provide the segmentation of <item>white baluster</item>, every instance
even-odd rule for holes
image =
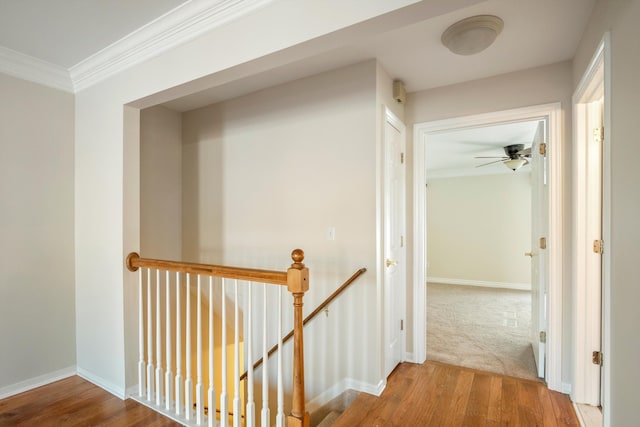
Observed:
[[[170,272],[166,270],[166,299],[165,303],[166,311],[165,317],[166,321],[166,333],[165,337],[166,351],[166,360],[165,383],[166,392],[165,407],[166,410],[170,410],[172,406],[171,404],[173,397],[173,383],[172,360],[171,318],[170,277]]]
[[[175,406],[176,415],[181,415],[182,413],[184,397],[184,384],[182,374],[182,350],[181,346],[182,344],[181,321],[181,304],[180,273],[176,272],[176,277],[176,367],[175,390],[176,393]]]
[[[197,277],[197,356],[196,397],[196,421],[197,425],[202,425],[204,421],[204,388],[202,374],[202,318],[201,307],[202,303],[201,298],[202,293],[201,282],[201,277],[199,274]]]
[[[278,290],[278,342],[277,373],[277,404],[276,427],[285,427],[284,402],[283,380],[282,357],[282,287],[281,285]]]
[[[254,385],[252,345],[253,338],[252,299],[252,294],[253,284],[248,282],[248,300],[246,312],[247,326],[247,335],[244,340],[247,345],[247,363],[246,363],[248,375],[247,376],[247,398],[245,420],[246,418],[246,427],[255,427],[255,414],[254,391]]]
[[[144,337],[144,303],[143,296],[144,298],[143,283],[143,269],[139,267],[138,282],[138,293],[139,329],[139,355],[138,370],[139,382],[138,386],[139,396],[141,399],[146,393],[145,387],[146,383],[146,371]]]
[[[186,368],[185,391],[185,420],[192,420],[193,407],[193,382],[191,368],[192,361],[191,352],[191,309],[190,274],[187,273],[186,278],[186,313],[185,326],[186,354],[185,358]]]
[[[161,406],[163,403],[163,381],[162,356],[162,347],[161,334],[162,330],[161,325],[161,293],[160,270],[156,270],[156,369],[155,373],[156,395],[156,405]]]
[[[147,351],[148,355],[147,376],[148,383],[147,392],[147,400],[153,401],[154,395],[154,380],[155,368],[153,362],[153,334],[152,311],[153,307],[152,300],[152,293],[151,289],[152,285],[151,280],[151,269],[147,269],[147,276]]]
[[[222,292],[221,315],[222,322],[221,335],[222,367],[221,371],[222,375],[222,388],[220,398],[220,413],[221,427],[228,427],[228,419],[229,415],[228,411],[227,372],[227,336],[226,313],[226,279],[222,278]]]
[[[209,312],[208,310],[209,318],[209,343],[208,347],[209,355],[208,359],[209,363],[209,376],[208,399],[208,427],[214,427],[216,424],[216,404],[215,397],[216,397],[214,377],[214,315],[213,292],[213,277],[209,277]]]
[[[233,411],[233,427],[241,427],[241,413],[240,386],[239,375],[240,377],[239,366],[239,315],[238,292],[238,285],[237,280],[234,280],[234,298],[235,302],[234,317],[234,388]]]
[[[269,426],[270,420],[269,398],[268,369],[268,352],[267,348],[268,344],[268,338],[267,334],[268,330],[267,325],[267,285],[263,283],[263,337],[262,348],[263,352],[262,359],[263,357],[262,370],[262,399],[261,422],[261,426],[265,427]]]

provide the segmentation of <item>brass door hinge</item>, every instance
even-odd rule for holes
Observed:
[[[596,142],[603,142],[604,140],[604,127],[597,127],[599,128],[594,128],[593,133],[594,138]]]
[[[400,156],[401,164],[404,164],[404,153],[400,153]]]
[[[603,240],[594,240],[593,245],[593,252],[597,254],[602,254],[604,250],[604,244]]]
[[[404,236],[400,236],[400,247],[404,247]]]
[[[401,331],[405,330],[404,329],[404,325],[403,321],[404,323],[403,319],[401,319],[400,328]]]
[[[540,249],[546,249],[547,246],[546,237],[541,237],[539,240],[539,245]]]
[[[593,351],[592,356],[592,363],[596,365],[602,366],[603,364],[603,356],[602,352],[598,351]]]
[[[546,143],[540,143],[539,148],[539,153],[541,156],[545,156],[546,154]]]
[[[540,343],[546,343],[546,331],[540,331],[539,336]]]

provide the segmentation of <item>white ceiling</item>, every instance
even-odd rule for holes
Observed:
[[[467,7],[433,17],[434,10],[446,10],[447,0],[424,0],[412,19],[412,24],[397,28],[390,18],[381,25],[380,33],[364,38],[336,39],[334,48],[269,70],[169,102],[164,105],[179,111],[184,111],[252,92],[271,86],[376,57],[392,78],[404,80],[408,92],[443,86],[572,59],[596,0],[470,0]],[[0,55],[3,47],[46,61],[65,70],[71,70],[83,61],[114,44],[136,30],[163,16],[177,15],[182,9],[232,3],[249,8],[252,2],[268,0],[120,0],[0,0]],[[523,124],[491,129],[483,128],[450,133],[442,136],[442,142],[429,149],[437,150],[436,163],[427,165],[430,170],[472,168],[476,165],[462,164],[475,156],[503,154],[502,147],[511,143],[531,141],[531,130]],[[504,29],[492,46],[477,55],[460,56],[450,53],[440,42],[441,33],[450,25],[459,20],[477,14],[494,14],[504,19]],[[482,168],[488,174],[492,167],[506,169],[502,164]],[[384,28],[396,28],[388,32]]]
[[[68,69],[136,30],[189,0],[0,0],[0,45],[5,47]]]
[[[456,176],[461,176],[512,173],[527,173],[531,170],[528,164],[513,172],[500,162],[484,166],[479,166],[493,161],[495,159],[477,159],[474,157],[498,157],[495,161],[505,156],[503,147],[514,144],[524,144],[526,148],[530,148],[539,126],[539,120],[500,124],[482,127],[466,128],[439,133],[430,136],[426,148],[426,163],[427,175],[428,179]]]

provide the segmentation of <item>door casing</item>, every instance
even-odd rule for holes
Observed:
[[[413,143],[413,284],[413,345],[412,362],[423,363],[426,359],[426,278],[426,195],[424,189],[426,181],[426,147],[430,137],[435,133],[463,128],[537,119],[547,120],[549,124],[548,164],[549,182],[549,235],[547,241],[549,259],[547,277],[549,278],[546,383],[551,390],[567,392],[563,387],[561,374],[562,360],[563,256],[563,200],[562,115],[560,102],[521,108],[415,124]]]
[[[575,402],[602,406],[605,425],[609,416],[606,403],[609,398],[609,366],[606,362],[609,345],[610,308],[608,304],[610,291],[610,251],[605,250],[610,239],[610,161],[609,106],[610,82],[609,33],[605,33],[573,96],[573,121],[574,137],[573,142],[574,164],[573,199],[574,246],[573,279],[573,320],[572,324],[574,359],[572,364],[573,385],[571,396]],[[593,116],[589,103],[602,98],[604,111],[602,122],[604,129],[604,140],[601,147],[602,164],[601,175],[601,236],[605,248],[601,256],[599,284],[592,276],[596,273],[589,265],[593,262],[592,243],[593,221],[599,220],[590,209],[598,209],[588,200],[593,190],[590,186],[594,183],[588,173],[589,155],[585,142],[593,136],[585,127]],[[605,361],[602,368],[592,365],[591,356],[594,350],[600,350],[604,355]]]
[[[383,210],[384,214],[383,225],[383,254],[382,265],[384,280],[384,368],[385,378],[389,375],[397,363],[404,361],[406,350],[405,327],[401,328],[400,324],[406,317],[406,243],[406,162],[405,158],[406,146],[406,134],[405,125],[386,107],[383,124],[383,181],[384,195]],[[395,159],[389,159],[390,151],[388,146],[387,131],[389,126],[398,131],[402,162],[399,186],[397,197],[398,206],[393,206],[394,198],[391,191],[388,173],[389,162]],[[396,234],[402,241],[389,242],[389,236]],[[398,263],[396,265],[386,265],[387,260]],[[395,350],[398,354],[394,355],[391,346],[393,340]],[[391,209],[396,213],[392,216],[388,214]],[[392,269],[395,277],[391,278],[389,274]]]

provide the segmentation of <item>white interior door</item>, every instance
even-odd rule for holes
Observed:
[[[547,132],[546,121],[541,120],[531,150],[532,216],[532,227],[531,250],[528,254],[531,258],[531,300],[532,304],[531,311],[531,341],[539,378],[545,378],[546,350],[546,338],[548,319],[547,307],[548,289],[548,252],[546,248],[547,244],[546,240],[549,234],[549,200],[546,155]]]
[[[384,158],[383,176],[384,184],[384,294],[385,338],[385,375],[388,376],[398,364],[404,360],[404,321],[406,290],[405,221],[405,129],[403,124],[393,115],[388,110],[385,118],[383,146]]]

